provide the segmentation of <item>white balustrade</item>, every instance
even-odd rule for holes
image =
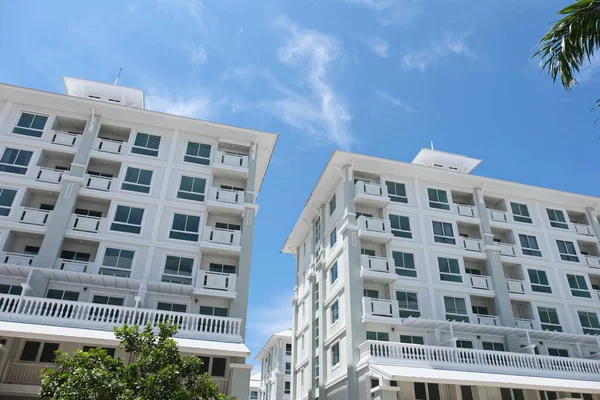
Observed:
[[[520,318],[515,318],[515,323],[517,328],[526,329],[535,329],[534,326],[534,321],[530,319]]]
[[[9,252],[1,252],[0,254],[1,258],[0,259],[2,263],[19,266],[28,266],[32,265],[33,260],[35,256],[33,255]]]
[[[572,223],[572,225],[576,233],[587,236],[594,236],[591,226],[583,224]]]
[[[463,242],[463,245],[466,250],[480,252],[481,250],[481,241],[480,239],[466,238],[461,238]]]
[[[90,175],[86,175],[85,185],[87,188],[104,191],[109,191],[111,188],[113,179],[108,177],[94,176]]]
[[[505,211],[500,210],[488,209],[489,216],[492,221],[501,222],[506,222],[508,221],[507,214]]]
[[[57,268],[61,270],[73,272],[86,272],[88,267],[90,263],[88,262],[73,260],[59,258],[57,261]]]
[[[41,383],[40,375],[43,368],[50,368],[54,367],[54,364],[48,363],[15,362],[14,362],[8,362],[6,368],[6,372],[3,378],[3,383],[33,385],[40,385]]]
[[[476,210],[474,206],[461,204],[455,204],[457,213],[462,216],[472,217],[476,217]]]
[[[500,255],[513,256],[513,258],[516,254],[515,250],[515,246],[514,244],[504,243],[496,243],[500,250]]]
[[[219,393],[227,395],[228,393],[228,379],[223,378],[211,377],[212,381],[217,384],[218,389]]]
[[[586,263],[589,267],[596,268],[600,268],[600,257],[594,256],[585,255],[584,258]]]
[[[391,273],[395,267],[392,259],[365,255],[361,255],[361,264],[364,270],[367,271]]]
[[[38,181],[50,183],[60,183],[64,171],[55,169],[42,167],[38,167],[37,170],[35,179]]]
[[[49,210],[36,209],[36,208],[23,207],[22,210],[19,221],[22,223],[37,225],[44,226],[47,222],[49,218],[50,212]]]
[[[248,156],[239,154],[221,151],[215,151],[215,164],[220,165],[218,164],[233,167],[248,168]]]
[[[66,132],[58,131],[54,131],[51,141],[54,144],[71,147],[75,146],[77,139],[80,135]]]
[[[241,232],[237,230],[224,229],[213,227],[206,227],[203,234],[203,240],[207,242],[229,245],[239,246],[240,244]]]
[[[224,291],[235,292],[236,288],[236,274],[231,274],[199,270],[198,273],[196,286],[203,289],[216,290]]]
[[[524,294],[525,292],[525,288],[524,281],[520,280],[512,279],[506,279],[508,290],[511,293]]]
[[[358,222],[359,228],[363,229],[370,232],[382,233],[391,235],[391,228],[388,221],[386,220],[367,217],[363,215],[358,218]]]
[[[360,181],[360,180],[355,183],[355,194],[359,195],[363,194],[373,196],[384,198],[388,198],[387,188],[383,185],[375,183]]]
[[[126,147],[126,143],[118,140],[109,139],[105,138],[96,138],[94,141],[94,145],[96,150],[109,153],[118,154],[122,152]]]
[[[101,224],[102,218],[98,217],[86,216],[81,215],[73,214],[71,218],[71,228],[74,230],[94,233],[98,232]]]
[[[395,317],[398,306],[397,302],[389,300],[381,299],[376,299],[367,297],[363,297],[363,315],[367,316],[388,317]]]
[[[490,288],[490,283],[489,278],[488,276],[480,275],[475,275],[469,274],[469,279],[471,286],[471,287],[479,289],[485,289],[489,290]]]
[[[226,203],[235,204],[240,204],[244,203],[245,192],[243,191],[232,190],[212,187],[209,192],[209,199],[215,201]]]
[[[69,327],[96,329],[111,331],[115,325],[127,324],[145,326],[148,322],[153,325],[170,320],[179,325],[178,336],[188,338],[198,339],[219,337],[227,341],[240,341],[241,318],[236,318],[211,316],[189,313],[175,312],[109,305],[31,297],[0,294],[0,320],[44,324]]]
[[[474,318],[477,323],[481,325],[496,326],[500,325],[499,322],[499,317],[494,315],[474,314]]]

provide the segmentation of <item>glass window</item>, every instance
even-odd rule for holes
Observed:
[[[440,276],[440,280],[444,281],[457,282],[463,282],[458,260],[456,259],[442,257],[438,257],[438,264]]]
[[[190,285],[192,284],[192,275],[194,260],[195,259],[168,255],[166,258],[164,270],[162,278],[162,282],[166,282]]]
[[[123,306],[124,302],[124,298],[120,297],[107,296],[103,295],[95,295],[92,300],[92,303],[97,304],[113,305],[118,306]]]
[[[462,400],[474,400],[474,399],[471,386],[461,386],[461,394]]]
[[[285,374],[291,374],[291,362],[286,362],[285,365]]]
[[[0,216],[8,216],[11,210],[12,205],[16,195],[17,191],[13,189],[0,188]]]
[[[37,359],[37,355],[41,346],[41,342],[31,341],[26,341],[22,350],[20,358],[20,361],[26,361],[35,362]]]
[[[500,388],[501,396],[501,400],[524,400],[524,395],[522,390],[520,389],[519,389]]]
[[[484,306],[471,306],[473,314],[484,315],[490,315],[488,309],[488,307]]]
[[[317,245],[317,247],[319,243],[321,238],[321,228],[320,217],[317,217],[314,222],[313,231],[314,229],[314,235],[315,245]]]
[[[18,134],[40,138],[42,136],[45,125],[48,119],[48,116],[26,112],[22,112],[20,117],[16,125],[13,130],[13,133]]]
[[[330,233],[329,238],[330,247],[332,247],[336,244],[337,240],[337,230],[335,229]]]
[[[391,201],[396,202],[404,203],[408,203],[406,192],[406,188],[404,184],[390,181],[386,181],[386,185],[389,197]]]
[[[568,358],[569,356],[568,350],[567,349],[553,348],[548,348],[548,355],[558,357],[563,357]]]
[[[541,257],[542,255],[539,249],[538,243],[536,237],[522,234],[519,234],[519,238],[523,254],[525,255]]]
[[[332,365],[332,366],[336,366],[340,361],[339,344],[339,342],[338,342],[331,347]]]
[[[67,260],[73,260],[77,261],[88,262],[90,258],[91,255],[89,253],[79,252],[74,251],[62,250],[60,256],[60,258]]]
[[[285,352],[286,356],[291,356],[292,354],[292,345],[288,343],[287,345],[286,343]]]
[[[291,382],[289,381],[285,381],[284,384],[284,394],[287,395],[291,394]]]
[[[52,299],[63,300],[73,301],[77,301],[79,296],[79,292],[61,290],[53,289],[48,289],[47,293],[46,298]]]
[[[528,223],[532,223],[532,220],[528,211],[528,209],[527,205],[513,202],[510,203],[514,221]]]
[[[204,165],[210,165],[211,145],[202,143],[192,142],[188,142],[187,145],[186,152],[184,156],[184,161]]]
[[[5,294],[20,295],[22,292],[22,286],[18,285],[0,284],[0,292],[1,294]]]
[[[197,242],[199,238],[200,220],[200,216],[195,216],[176,213],[175,212],[174,216],[171,229],[169,234],[169,238],[181,240],[192,241]]]
[[[239,231],[241,230],[241,226],[240,225],[228,223],[216,222],[215,224],[215,228],[220,229],[232,231]]]
[[[412,238],[412,235],[410,227],[410,221],[408,217],[404,216],[394,215],[390,214],[389,217],[391,228],[392,234],[397,237]]]
[[[225,376],[226,366],[226,358],[214,357],[213,357],[212,361],[211,376],[219,377],[223,377]]]
[[[591,294],[590,293],[584,276],[579,275],[567,274],[567,279],[571,290],[571,294],[576,297],[580,297],[591,298]]]
[[[113,223],[111,225],[111,230],[122,232],[139,234],[141,231],[141,227],[144,211],[145,209],[121,205],[117,205]]]
[[[569,229],[566,219],[563,212],[564,211],[552,209],[547,209],[547,214],[550,221],[550,224],[552,227],[564,229]]]
[[[482,342],[482,346],[483,350],[498,351],[505,351],[504,345],[503,343],[495,342]]]
[[[373,299],[377,299],[379,298],[379,294],[378,290],[370,289],[363,289],[363,296],[369,298]]]
[[[463,298],[444,296],[444,301],[446,313],[446,319],[448,320],[455,321],[470,322],[465,299]]]
[[[375,250],[367,249],[365,249],[361,248],[361,255],[365,255],[375,257],[376,255],[376,254]]]
[[[414,382],[414,386],[415,400],[441,400],[439,389],[438,385],[434,383],[427,383],[427,384],[419,382]]]
[[[28,166],[34,152],[30,151],[10,148],[6,147],[3,154],[0,160],[0,172],[5,172],[19,174],[23,175],[26,174]]]
[[[600,335],[600,322],[597,314],[594,312],[578,311],[578,315],[584,334]]]
[[[187,312],[187,305],[185,304],[170,303],[164,302],[158,302],[157,305],[157,310],[165,311],[178,312],[183,312],[183,313]]]
[[[538,312],[541,324],[542,330],[557,331],[562,332],[562,327],[561,327],[557,312],[555,308],[543,307],[538,307]]]
[[[428,188],[429,207],[433,208],[446,210],[450,210],[450,206],[448,200],[447,194],[445,190],[443,190]]]
[[[396,291],[396,297],[398,304],[400,317],[403,318],[413,317],[417,318],[421,315],[419,310],[418,295],[414,292]]]
[[[401,343],[418,344],[423,345],[424,343],[424,339],[422,336],[404,335],[400,335],[400,341]]]
[[[39,358],[39,362],[42,363],[53,363],[56,357],[55,353],[59,348],[59,344],[57,343],[44,343]]]
[[[337,301],[331,305],[331,322],[332,324],[338,321],[339,317],[339,305]]]
[[[453,232],[453,228],[451,223],[433,221],[434,241],[438,243],[452,244],[456,244]]]
[[[532,291],[543,293],[552,293],[552,290],[548,280],[547,275],[545,271],[541,270],[528,269],[528,273],[531,285]]]
[[[556,240],[560,256],[561,259],[565,261],[579,262],[579,260],[575,246],[573,242],[560,240]]]
[[[256,400],[260,399],[258,397],[258,391],[256,391],[252,390],[250,393],[250,400]]]
[[[385,332],[366,331],[366,339],[369,340],[388,341],[389,341],[389,333]]]
[[[206,179],[196,177],[182,176],[177,194],[177,198],[197,201],[202,202],[205,200],[206,183]]]
[[[228,309],[226,308],[221,307],[205,306],[201,306],[200,309],[199,314],[212,316],[227,317],[228,315]]]
[[[159,153],[159,149],[161,138],[160,136],[148,134],[146,133],[138,132],[131,150],[132,153],[157,157]]]
[[[558,398],[558,396],[556,392],[552,391],[544,391],[540,390],[539,392],[541,400],[557,400]]]
[[[330,278],[330,284],[334,284],[337,281],[338,277],[338,267],[337,263],[334,263],[330,270],[330,274],[329,272]]]
[[[414,254],[410,253],[392,251],[392,256],[394,260],[396,274],[400,276],[417,277],[417,273],[414,258]]]
[[[121,187],[122,190],[132,191],[144,193],[149,193],[153,172],[154,171],[132,167],[128,167],[125,176],[124,180]]]
[[[209,266],[209,271],[230,274],[235,274],[236,272],[236,266],[221,264],[210,263]]]
[[[319,318],[316,318],[314,324],[314,338],[315,348],[318,348],[319,344]]]
[[[334,194],[329,201],[329,215],[332,215],[336,208],[336,194]]]
[[[130,276],[134,256],[135,252],[131,250],[127,250],[114,248],[106,248],[104,257],[102,263],[102,265],[99,270],[99,274],[126,277]]]

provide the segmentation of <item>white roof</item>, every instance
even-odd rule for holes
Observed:
[[[260,351],[255,358],[255,360],[262,360],[266,355],[265,353],[271,348],[275,346],[277,339],[283,339],[287,343],[288,341],[291,342],[292,334],[292,328],[285,330],[278,333],[273,334],[266,343]]]
[[[100,82],[70,77],[63,77],[66,94],[71,96],[96,100],[131,107],[145,109],[144,98],[144,92],[138,89]]]
[[[417,164],[434,167],[444,168],[465,173],[471,173],[483,160],[473,158],[466,156],[426,148],[422,148],[412,162],[413,164]]]

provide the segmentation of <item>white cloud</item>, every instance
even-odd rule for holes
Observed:
[[[346,2],[358,4],[366,6],[372,8],[376,10],[383,10],[389,7],[393,4],[394,4],[395,0],[346,0]]]
[[[146,108],[148,109],[181,116],[200,119],[208,119],[214,116],[213,103],[209,94],[200,94],[193,97],[167,96],[155,93],[146,96]]]
[[[600,70],[600,57],[597,59],[593,57],[589,63],[584,65],[580,70],[579,75],[577,78],[577,83],[584,85],[588,83],[593,80],[594,76],[597,75]]]
[[[469,47],[466,42],[469,34],[465,34],[459,35],[450,33],[445,35],[442,40],[434,43],[431,47],[420,50],[407,53],[402,59],[404,66],[408,69],[417,69],[423,71],[427,70],[430,66],[438,64],[442,60],[450,56],[461,56],[475,61],[478,57]]]
[[[389,57],[388,50],[390,45],[384,39],[377,37],[372,38],[364,39],[369,48],[373,52],[380,57],[385,58]]]
[[[397,24],[406,24],[416,15],[419,9],[419,0],[344,0],[347,2],[370,8],[377,13],[377,20],[381,25],[386,26]]]
[[[271,301],[255,306],[248,307],[248,318],[246,343],[254,352],[252,359],[256,356],[257,353],[273,334],[292,328],[292,305],[290,301],[291,295],[283,292],[273,295]]]
[[[403,101],[382,90],[377,90],[376,93],[379,98],[383,101],[391,104],[407,112],[411,113],[415,113],[418,111],[414,108]]]
[[[188,49],[190,60],[193,64],[199,65],[203,65],[207,60],[208,56],[206,50],[201,46],[192,45]]]

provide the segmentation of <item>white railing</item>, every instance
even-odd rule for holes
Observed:
[[[91,189],[105,191],[109,191],[111,188],[113,178],[106,177],[87,175],[86,173],[85,178],[85,186]]]
[[[100,225],[102,221],[102,218],[98,217],[85,216],[76,214],[72,214],[71,219],[71,228],[74,230],[95,233],[99,231]]]
[[[230,190],[228,189],[216,188],[212,187],[209,192],[209,199],[214,201],[233,204],[240,204],[244,203],[244,198],[245,194],[244,191]]]
[[[572,225],[576,233],[587,236],[592,236],[594,235],[590,225],[582,224],[572,223]]]
[[[512,256],[514,257],[516,254],[515,250],[515,246],[514,244],[504,243],[496,243],[500,250],[499,250],[501,255]]]
[[[2,263],[19,266],[28,266],[32,265],[33,260],[35,257],[35,255],[31,255],[18,253],[8,252],[0,252],[0,259]]]
[[[50,214],[50,210],[35,209],[37,208],[22,207],[22,212],[19,221],[22,223],[37,225],[44,226],[47,222]]]
[[[6,372],[3,378],[3,383],[34,385],[40,385],[41,383],[40,375],[43,368],[51,368],[55,365],[51,363],[14,362],[8,362],[6,368]]]
[[[481,325],[496,326],[500,325],[498,316],[492,315],[476,314],[475,313],[474,318],[477,323]]]
[[[224,378],[220,378],[212,377],[211,378],[212,381],[217,384],[218,389],[219,393],[227,395],[228,393],[228,379]]]
[[[389,222],[386,220],[367,217],[363,216],[358,217],[358,221],[359,228],[369,232],[382,233],[391,235],[391,228]]]
[[[38,181],[50,183],[60,183],[64,171],[55,169],[42,167],[38,167],[36,174],[36,180]]]
[[[363,297],[363,316],[392,317],[397,316],[396,312],[399,304],[395,301],[382,299],[375,299],[367,297]]]
[[[515,318],[515,323],[517,328],[528,329],[535,329],[534,325],[534,321],[530,319],[520,318]]]
[[[455,203],[456,208],[456,212],[461,216],[474,217],[476,216],[476,210],[474,206],[461,204],[457,204]]]
[[[600,290],[594,290],[595,294],[597,299],[600,300]]]
[[[388,273],[392,273],[395,267],[392,259],[382,257],[378,257],[365,255],[361,255],[361,263],[363,270],[368,271]]]
[[[489,209],[488,210],[489,216],[492,221],[503,222],[508,222],[507,212],[501,210]]]
[[[508,290],[511,293],[525,294],[525,288],[524,281],[520,280],[512,279],[506,279]]]
[[[481,289],[485,289],[489,290],[490,289],[490,285],[489,276],[468,274],[471,287]]]
[[[482,247],[481,245],[481,241],[480,239],[466,238],[462,238],[464,248],[467,250],[480,252]]]
[[[82,261],[66,259],[59,258],[56,263],[56,267],[61,270],[75,272],[86,272],[88,267],[92,263]]]
[[[520,353],[446,347],[375,341],[365,341],[359,347],[360,359],[366,361],[371,357],[385,359],[385,364],[394,363],[400,365],[421,366],[429,368],[450,369],[456,369],[464,371],[478,371],[505,374],[531,375],[535,371],[535,376],[560,377],[570,378],[575,377],[582,379],[597,381],[600,377],[600,360],[558,357]]]
[[[203,289],[216,290],[224,291],[235,292],[236,288],[236,274],[231,274],[199,270],[196,282],[196,286]]]
[[[54,131],[51,141],[54,144],[71,147],[75,146],[77,139],[80,135],[66,132],[58,131]]]
[[[203,240],[207,242],[221,244],[239,246],[240,244],[241,232],[237,230],[224,229],[213,227],[206,227],[203,234]]]
[[[143,326],[149,323],[155,325],[160,322],[171,320],[179,325],[179,336],[196,339],[217,337],[234,341],[241,340],[240,334],[241,318],[218,317],[188,313],[175,312],[79,302],[32,297],[24,297],[0,294],[0,320],[33,323],[39,323],[59,326],[111,330],[116,325],[126,324]]]
[[[96,138],[94,141],[94,148],[99,151],[117,154],[121,153],[126,146],[126,142],[122,142],[122,141],[104,138]]]
[[[600,257],[594,256],[585,255],[584,258],[586,263],[589,267],[596,268],[600,268]]]
[[[215,151],[215,163],[218,164],[235,167],[246,168],[248,167],[248,156],[227,152],[219,151]]]
[[[387,187],[383,185],[375,183],[360,181],[360,180],[355,183],[355,194],[360,195],[362,194],[372,196],[384,198],[388,199]]]

